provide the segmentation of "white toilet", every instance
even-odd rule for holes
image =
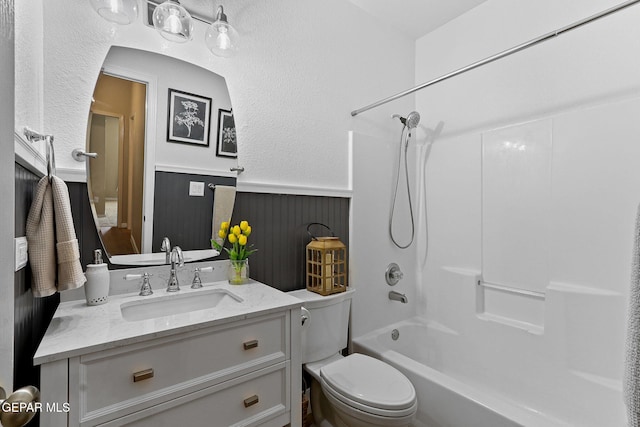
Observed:
[[[408,427],[417,410],[416,392],[410,381],[399,371],[386,363],[368,356],[356,353],[343,357],[339,352],[347,346],[347,339],[351,298],[354,290],[327,296],[322,296],[304,289],[288,293],[304,301],[302,317],[306,316],[302,328],[302,359],[305,369],[313,378],[311,389],[311,407],[316,427],[360,427],[383,426]]]

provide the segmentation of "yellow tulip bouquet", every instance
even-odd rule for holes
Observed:
[[[239,225],[230,226],[230,223],[226,221],[222,222],[217,235],[222,239],[222,243],[218,243],[213,238],[211,241],[213,247],[219,251],[223,249],[228,253],[231,260],[243,260],[247,258],[258,249],[251,249],[247,246],[248,238],[252,231],[251,227],[247,221],[241,221]],[[232,245],[231,249],[223,247],[226,238]]]
[[[219,251],[223,249],[229,254],[231,265],[229,272],[229,283],[234,284],[242,284],[248,282],[249,274],[249,267],[247,261],[248,257],[258,249],[250,249],[247,245],[248,238],[251,233],[251,227],[247,221],[241,221],[239,225],[230,226],[230,222],[222,222],[217,235],[223,240],[219,243],[214,239],[211,240],[212,246]],[[230,249],[223,246],[226,238],[232,245]]]

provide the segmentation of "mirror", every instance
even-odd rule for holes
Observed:
[[[211,224],[214,192],[208,187],[218,185],[235,186],[235,173],[229,170],[237,165],[237,155],[233,111],[225,79],[219,75],[190,63],[155,53],[113,46],[107,55],[94,90],[87,128],[87,151],[98,155],[87,160],[87,185],[94,221],[106,255],[113,264],[148,265],[165,263],[165,253],[161,251],[162,240],[167,237],[173,246],[180,246],[184,252],[186,261],[194,261],[218,255],[211,247],[212,232],[220,226]]]

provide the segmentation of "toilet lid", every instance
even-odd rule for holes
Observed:
[[[320,374],[323,380],[334,390],[343,396],[354,401],[370,407],[389,410],[403,410],[411,407],[415,404],[416,396],[414,387],[408,379],[397,369],[381,361],[365,355],[355,353],[320,368]]]

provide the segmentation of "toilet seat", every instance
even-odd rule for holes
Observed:
[[[399,371],[393,367],[381,361],[365,355],[355,353],[326,365],[320,369],[321,384],[325,392],[346,405],[368,413],[384,417],[402,417],[411,415],[415,412],[417,405],[415,389],[409,380]]]

